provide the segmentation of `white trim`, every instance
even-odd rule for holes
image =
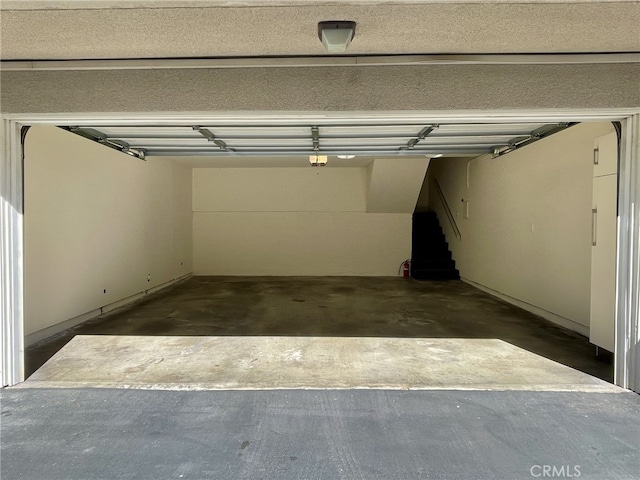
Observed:
[[[174,59],[120,59],[98,60],[62,60],[4,61],[0,62],[1,69],[5,71],[54,71],[156,69],[186,69],[255,68],[369,66],[454,65],[556,65],[581,64],[640,63],[640,53],[579,53],[577,54],[535,54],[445,55],[441,54],[427,55],[347,56],[258,57],[216,58]]]
[[[618,385],[640,393],[640,114],[637,114],[623,122],[623,139],[620,157],[617,268],[615,354],[615,364],[614,381]]]
[[[78,325],[101,315],[102,313],[101,309],[95,309],[67,320],[26,335],[24,342],[26,348],[70,328],[72,328]]]
[[[415,122],[438,123],[502,123],[539,122],[550,123],[568,121],[582,122],[587,121],[621,121],[637,113],[639,108],[617,108],[613,109],[548,109],[531,111],[524,114],[522,110],[481,110],[426,111],[412,112],[394,111],[368,112],[364,111],[344,112],[322,112],[296,111],[283,113],[259,111],[248,112],[244,111],[219,113],[199,112],[186,112],[178,113],[160,112],[72,113],[12,113],[3,114],[4,118],[30,125],[40,124],[81,126],[108,123],[115,126],[120,125],[204,125],[212,123],[240,124],[250,122],[270,123],[274,125],[293,123],[344,121],[346,123],[398,123]]]
[[[13,121],[2,120],[0,131],[0,143],[2,147],[0,151],[0,283],[2,287],[0,294],[0,373],[2,386],[11,385],[23,380],[24,376],[23,300],[23,217],[22,164],[20,138],[20,125]]]
[[[30,346],[52,336],[85,322],[93,319],[119,308],[132,304],[148,295],[159,291],[174,285],[192,277],[191,273],[175,279],[174,279],[128,297],[93,310],[59,323],[26,335],[24,342],[26,346]]]
[[[56,10],[63,10],[92,9],[96,10],[117,8],[122,9],[193,8],[223,8],[272,7],[298,7],[323,6],[327,5],[327,0],[192,0],[188,1],[182,0],[138,0],[134,2],[125,0],[3,0],[0,4],[0,10],[43,10],[47,11]],[[424,4],[426,0],[341,0],[341,6],[355,5],[360,6],[373,6],[398,4],[403,5],[410,4]],[[535,0],[539,3],[565,3],[572,4],[593,3],[595,0]],[[523,0],[492,0],[492,3],[501,4],[513,4],[524,3]],[[487,0],[456,0],[456,3],[467,4],[486,3]],[[631,3],[638,0],[597,0],[601,3]],[[451,2],[451,0],[427,0],[432,4],[439,4]]]
[[[141,298],[157,292],[193,277],[193,273],[189,273],[160,284],[126,298],[104,306],[101,309],[102,313],[107,313],[116,309],[133,303]]]
[[[461,280],[481,290],[506,302],[550,321],[563,327],[576,332],[588,338],[589,336],[589,327],[583,325],[572,320],[523,301],[510,296],[463,277],[461,277]]]

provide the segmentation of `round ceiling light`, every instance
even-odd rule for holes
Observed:
[[[351,159],[355,158],[355,155],[337,155],[337,158],[342,159]]]

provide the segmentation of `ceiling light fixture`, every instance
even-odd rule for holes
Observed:
[[[327,156],[325,155],[321,155],[315,154],[309,156],[309,161],[312,166],[325,166],[327,163]]]
[[[346,154],[344,155],[337,155],[337,158],[342,159],[351,159],[355,158],[355,155]]]
[[[345,52],[348,46],[355,35],[356,22],[352,21],[324,21],[318,23],[318,35],[322,43],[329,53],[341,53]]]

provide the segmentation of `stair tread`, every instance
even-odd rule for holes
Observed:
[[[455,262],[451,259],[441,259],[443,260],[419,261],[412,260],[412,265],[416,269],[446,268],[455,269]]]
[[[460,273],[454,268],[441,268],[437,267],[429,268],[423,268],[412,269],[418,272],[455,272]]]

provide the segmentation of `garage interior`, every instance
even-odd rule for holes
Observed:
[[[34,126],[25,134],[25,327],[29,376],[75,335],[329,337],[497,339],[611,382],[615,291],[615,225],[615,210],[601,209],[595,225],[592,210],[595,170],[609,163],[604,178],[613,179],[613,187],[604,192],[608,205],[616,205],[617,136],[612,122],[445,124],[364,117],[292,123],[230,121],[230,125],[138,125]],[[595,254],[608,247],[605,273],[592,271]],[[76,357],[76,365],[101,364],[99,351]],[[605,322],[604,338],[590,337],[590,322]],[[437,229],[420,232],[424,213],[435,217]],[[487,366],[504,383],[513,384],[499,364]],[[591,319],[597,299],[605,302],[603,318]],[[152,360],[120,356],[133,369]],[[435,258],[442,236],[449,259]],[[526,358],[507,369],[514,373],[536,359]],[[396,359],[406,354],[406,344],[387,353]],[[401,278],[405,259],[411,261],[410,278]],[[544,384],[544,367],[530,374]],[[450,386],[473,382],[452,376]],[[429,353],[416,361],[429,370]],[[107,362],[98,368],[111,372],[118,369]],[[507,362],[497,350],[486,353]],[[483,376],[469,368],[470,379]],[[425,387],[417,380],[410,388]],[[179,375],[188,384],[189,375]]]
[[[0,371],[0,477],[42,479],[137,478],[246,479],[535,478],[543,476],[620,479],[636,478],[639,470],[640,306],[640,89],[640,5],[634,0],[453,0],[188,0],[3,0],[0,4]],[[319,37],[319,21],[356,21],[355,34],[344,53],[329,53]],[[611,295],[615,287],[615,347],[611,343],[611,323],[591,318],[611,318]],[[611,210],[617,211],[617,234],[611,232]],[[618,262],[611,282],[611,247]]]

